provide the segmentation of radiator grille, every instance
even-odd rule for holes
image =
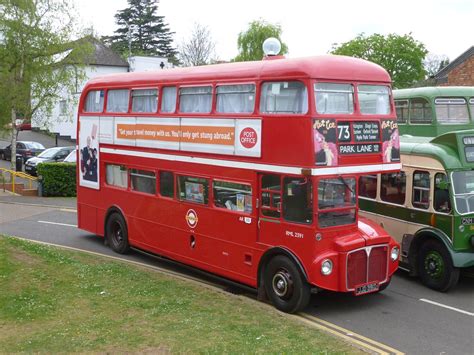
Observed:
[[[381,282],[385,281],[387,277],[387,270],[388,246],[379,246],[375,247],[367,247],[350,252],[347,257],[347,290],[353,290],[356,286],[370,282],[376,281]]]

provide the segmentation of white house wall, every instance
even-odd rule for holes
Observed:
[[[51,116],[46,119],[44,117],[32,117],[32,128],[48,129],[50,132],[57,133],[62,136],[69,136],[73,139],[76,139],[77,113],[79,97],[86,82],[90,79],[99,76],[110,74],[127,72],[129,68],[114,66],[87,66],[85,69],[85,75],[86,79],[83,83],[79,85],[80,91],[72,96],[70,94],[66,88],[64,88],[60,95],[63,99],[58,100],[52,111]],[[66,100],[68,104],[68,113],[65,115],[60,114],[60,101]],[[42,112],[37,115],[42,116]]]

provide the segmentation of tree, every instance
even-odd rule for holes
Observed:
[[[430,78],[434,77],[437,73],[447,65],[450,63],[449,58],[445,55],[437,55],[433,53],[428,53],[423,62],[423,64],[427,74],[427,77]]]
[[[282,30],[280,25],[275,25],[268,23],[263,20],[257,20],[250,23],[248,30],[240,33],[238,37],[238,47],[239,53],[233,61],[247,61],[260,60],[264,57],[264,53],[262,47],[264,41],[268,38],[273,37],[278,39],[281,43],[281,54],[283,55],[288,53],[288,46],[280,40]]]
[[[401,36],[396,34],[390,34],[386,36],[378,34],[374,34],[370,36],[366,36],[362,33],[352,40],[348,42],[333,45],[332,54],[344,55],[351,56],[368,60],[378,64],[385,68],[389,73],[392,79],[394,88],[405,88],[424,78],[426,72],[423,66],[423,60],[427,52],[423,43],[416,40],[409,34]]]
[[[176,63],[177,50],[172,46],[174,32],[171,32],[168,26],[164,21],[164,16],[158,16],[158,1],[148,0],[128,0],[128,7],[117,12],[115,17],[118,28],[113,36],[105,37],[102,38],[105,42],[111,45],[112,49],[121,54],[127,56],[131,54],[140,55],[153,55],[168,58],[171,62]]]
[[[178,54],[180,62],[185,66],[197,66],[209,64],[213,61],[215,61],[215,44],[207,27],[199,24],[195,23],[191,36],[187,41],[183,41],[179,46],[179,54]]]
[[[77,42],[71,42],[70,38],[73,32],[74,26],[70,4],[67,0],[0,0],[0,75],[0,106],[1,112],[0,117],[9,117],[11,129],[12,157],[11,167],[13,168],[16,154],[16,142],[17,132],[15,123],[18,117],[25,117],[30,118],[40,110],[51,112],[60,91],[66,88],[73,90],[80,69],[89,48]]]

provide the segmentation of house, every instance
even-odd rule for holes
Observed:
[[[437,86],[474,86],[474,46],[471,47],[441,70],[434,76],[435,84]]]
[[[129,58],[130,63],[100,41],[92,37],[87,37],[81,40],[89,41],[93,48],[84,70],[84,77],[78,77],[75,92],[71,93],[69,90],[65,89],[60,94],[60,98],[55,104],[51,114],[47,115],[43,112],[38,113],[37,115],[32,117],[32,129],[46,129],[50,132],[69,137],[73,140],[76,140],[77,118],[77,109],[82,89],[87,81],[95,77],[110,74],[134,71],[160,70],[171,66],[165,58],[139,56]]]

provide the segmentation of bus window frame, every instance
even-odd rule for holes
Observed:
[[[378,200],[383,203],[388,204],[395,206],[399,206],[407,207],[408,203],[408,201],[407,197],[409,197],[407,191],[411,191],[409,183],[410,179],[409,180],[410,173],[404,170],[399,170],[401,171],[393,172],[386,172],[378,173]],[[405,176],[405,194],[403,203],[399,204],[394,202],[388,201],[383,198],[382,191],[383,183],[382,179],[382,175],[388,174],[392,174],[394,173],[398,174],[403,173]],[[422,210],[425,211],[427,210]]]
[[[213,207],[211,203],[211,197],[213,200],[213,194],[212,187],[211,183],[212,179],[210,176],[191,173],[174,171],[175,179],[174,183],[175,189],[175,198],[177,202],[182,203],[189,203],[194,206],[199,206],[209,208]],[[193,178],[204,179],[208,182],[208,196],[207,194],[208,199],[207,203],[195,202],[180,198],[180,191],[178,191],[180,188],[179,178],[180,176]]]
[[[78,110],[81,114],[92,115],[102,114],[106,113],[105,109],[106,107],[107,93],[107,89],[103,88],[90,88],[84,96],[84,101],[83,99],[82,105],[79,101],[80,109]],[[102,110],[100,111],[85,111],[86,101],[87,103],[87,98],[90,92],[94,92],[92,91],[103,91],[104,96],[103,99]]]
[[[351,174],[343,175],[332,175],[318,176],[314,178],[313,185],[313,213],[315,217],[313,218],[313,222],[318,230],[331,231],[329,230],[344,228],[350,228],[358,225],[359,217],[359,193],[358,180],[356,175]],[[320,209],[319,204],[319,186],[320,180],[331,179],[336,180],[340,178],[347,179],[354,179],[355,181],[354,188],[355,186],[355,191],[353,192],[355,196],[355,202],[353,206],[339,207],[323,209]],[[354,219],[354,223],[336,225],[332,226],[321,226],[319,222],[320,214],[324,213],[342,211],[349,211],[351,210],[355,210]]]
[[[468,125],[473,122],[472,112],[469,112],[470,100],[464,97],[458,96],[449,96],[437,97],[439,96],[433,98],[433,107],[435,116],[435,123],[440,126],[449,126]],[[439,121],[437,109],[437,105],[446,105],[448,114],[448,120],[449,118],[449,105],[460,106],[465,107],[467,116],[467,120],[463,122],[451,122]],[[463,100],[463,103],[450,103],[449,100]]]
[[[389,116],[393,114],[395,109],[394,104],[394,97],[392,88],[389,83],[381,83],[375,84],[372,82],[360,82],[356,81],[358,82],[353,82],[355,93],[354,91],[355,97],[354,96],[355,104],[355,108],[357,108],[357,112],[355,109],[354,113],[357,113],[358,116],[362,116],[365,118],[382,117]],[[359,97],[359,91],[361,85],[372,86],[382,86],[387,88],[388,92],[389,100],[388,99],[389,107],[389,112],[384,114],[375,113],[375,114],[362,113],[360,109],[361,107]]]
[[[260,101],[259,94],[260,90],[259,89],[259,82],[257,81],[228,82],[219,82],[213,83],[213,99],[214,103],[212,113],[216,115],[228,116],[230,115],[247,116],[251,116],[260,113],[258,109],[257,104],[259,105]],[[234,85],[254,85],[254,90],[255,88],[254,95],[255,95],[254,100],[254,104],[253,111],[249,112],[234,112],[236,113],[228,112],[221,112],[217,110],[218,92],[217,94],[218,87],[223,86],[232,86]]]
[[[179,89],[179,85],[176,83],[166,83],[168,84],[158,86],[159,92],[160,90],[161,95],[159,95],[158,110],[158,114],[163,115],[176,115],[178,114],[179,100],[179,93],[178,95]],[[164,93],[164,89],[169,88],[171,87],[176,89],[175,94],[175,104],[174,111],[170,112],[164,111],[162,109]]]
[[[452,189],[450,185],[448,186],[449,201],[451,206],[451,210],[448,212],[442,212],[435,208],[435,204],[436,200],[435,198],[436,186],[436,175],[441,174],[445,175],[446,179],[447,182],[449,178],[448,171],[432,170],[431,173],[433,173],[433,181],[432,202],[430,205],[434,212],[435,213],[448,216],[453,216],[455,210],[453,200],[454,198]]]
[[[325,80],[318,79],[316,80],[312,80],[311,84],[313,89],[312,94],[315,115],[320,116],[336,117],[345,116],[351,116],[351,119],[355,114],[360,115],[360,111],[357,111],[359,107],[357,100],[356,87],[358,84],[355,82],[343,82],[339,81]],[[353,112],[349,113],[321,113],[317,111],[316,96],[316,84],[333,84],[350,85],[352,89]]]
[[[180,202],[178,198],[177,197],[177,189],[176,191],[177,185],[176,172],[171,170],[162,169],[158,169],[157,172],[157,197],[165,199],[171,201],[171,200]],[[168,172],[172,174],[173,188],[173,196],[166,196],[161,194],[161,172]]]
[[[436,114],[436,110],[434,110],[434,105],[432,101],[432,100],[423,96],[416,96],[418,97],[413,97],[409,99],[408,115],[408,119],[407,123],[410,125],[422,125],[429,126],[434,124],[438,124]],[[430,122],[426,121],[417,121],[413,122],[412,119],[412,105],[414,100],[419,100],[421,99],[425,100],[428,104],[431,111],[431,118]],[[425,109],[424,107],[423,110]]]
[[[148,86],[144,87],[131,87],[130,90],[130,98],[129,113],[134,115],[143,116],[157,114],[159,113],[161,92],[159,87],[157,86],[152,87]],[[157,92],[157,110],[153,112],[137,112],[133,111],[133,92],[138,90],[156,90]]]
[[[124,164],[117,163],[110,161],[104,161],[103,164],[105,175],[103,180],[102,187],[104,187],[114,189],[120,191],[125,191],[129,192],[131,187],[129,166]],[[110,165],[121,166],[125,167],[127,176],[127,185],[128,186],[124,187],[118,185],[108,184],[107,181],[107,165]]]
[[[197,84],[186,85],[188,84],[182,85],[177,85],[176,98],[176,102],[175,113],[182,115],[203,116],[208,115],[215,114],[215,100],[216,102],[215,93],[215,83],[210,81],[206,82]],[[211,94],[210,92],[211,100],[210,108],[209,112],[189,112],[181,111],[181,89],[195,88],[198,87],[211,87]],[[189,95],[199,95],[197,94],[186,94]]]
[[[430,170],[428,169],[423,170],[421,166],[420,169],[416,168],[412,171],[411,175],[410,204],[413,209],[421,211],[432,211],[433,201],[432,197],[434,189],[432,189],[433,183],[433,177]],[[427,207],[425,208],[417,206],[413,203],[417,203],[414,201],[415,193],[415,189],[422,191],[428,191],[428,198]],[[415,173],[423,173],[421,174],[428,173],[429,188],[423,187],[415,186]],[[406,188],[405,193],[408,189]],[[421,197],[422,192],[419,196]],[[418,203],[421,205],[421,202]],[[408,183],[407,186],[408,188]]]
[[[208,204],[214,209],[220,211],[224,211],[238,215],[242,216],[255,217],[255,211],[257,210],[256,205],[256,200],[257,198],[254,193],[255,191],[253,183],[251,181],[241,180],[241,181],[233,179],[227,179],[224,177],[212,177],[210,179],[212,184],[210,190],[212,190],[212,203]],[[252,202],[252,212],[248,213],[244,211],[231,210],[224,207],[220,207],[215,204],[214,185],[215,181],[225,182],[238,184],[250,186],[251,190],[250,191]],[[211,194],[209,192],[209,198],[211,198]]]
[[[130,165],[126,167],[128,168],[129,183],[129,190],[131,193],[135,193],[140,195],[152,197],[151,196],[157,197],[158,195],[158,181],[157,170],[155,169],[150,169],[141,167],[141,166]],[[150,193],[137,190],[132,187],[132,170],[136,170],[152,172],[154,173],[155,185],[155,193]],[[140,176],[144,177],[148,175],[145,175],[135,174],[135,176]],[[149,176],[147,177],[151,178],[153,177]]]
[[[312,112],[315,111],[315,102],[311,103],[311,97],[309,88],[311,84],[314,80],[305,80],[302,78],[281,78],[277,80],[269,80],[265,78],[261,78],[258,83],[256,89],[256,95],[257,97],[255,111],[258,115],[261,115],[269,117],[302,117],[312,115]],[[263,89],[263,85],[269,83],[282,83],[285,82],[301,82],[306,89],[307,101],[307,111],[303,113],[276,112],[275,113],[269,112],[265,112],[261,110],[261,102]]]
[[[131,109],[131,93],[132,89],[129,87],[123,88],[125,87],[112,87],[114,88],[110,88],[106,89],[106,96],[104,102],[104,114],[115,115],[127,115],[130,113]],[[127,90],[128,92],[128,104],[127,111],[123,112],[108,111],[107,108],[109,97],[109,91],[115,91],[118,90]]]
[[[397,124],[402,124],[404,125],[409,124],[409,120],[410,112],[409,108],[410,100],[408,99],[394,99],[394,102],[395,114],[397,114],[397,110],[397,102],[406,102],[406,106],[407,114],[404,120],[405,121],[400,121],[397,115]]]

